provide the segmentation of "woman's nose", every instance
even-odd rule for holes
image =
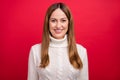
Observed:
[[[57,23],[56,27],[59,28],[61,27],[61,22],[57,22]]]

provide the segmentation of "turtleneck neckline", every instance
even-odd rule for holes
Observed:
[[[68,34],[66,34],[63,39],[57,39],[53,37],[50,35],[50,46],[53,47],[67,47],[68,46],[67,35]]]

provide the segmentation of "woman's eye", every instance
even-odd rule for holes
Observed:
[[[66,22],[66,20],[61,20],[61,22]]]
[[[51,22],[55,22],[57,20],[51,20]]]

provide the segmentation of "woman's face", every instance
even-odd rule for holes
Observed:
[[[49,22],[49,30],[52,36],[57,39],[61,39],[64,38],[65,35],[68,30],[68,19],[64,12],[59,8],[54,11],[53,12],[50,17]]]

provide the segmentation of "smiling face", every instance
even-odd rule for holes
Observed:
[[[57,39],[61,39],[64,38],[64,37],[68,30],[68,19],[64,12],[59,8],[58,8],[54,11],[53,12],[50,17],[49,22],[49,30],[51,34],[51,36]]]

